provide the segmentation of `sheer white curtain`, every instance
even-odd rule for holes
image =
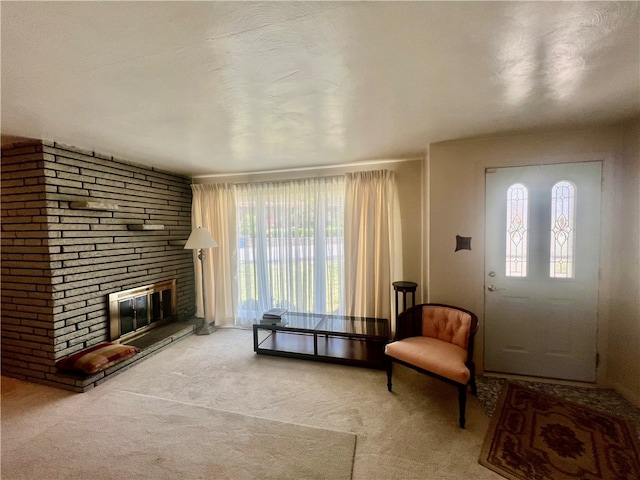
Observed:
[[[237,254],[235,186],[230,184],[193,184],[192,189],[193,196],[192,211],[192,228],[202,227],[207,228],[219,246],[206,251],[205,268],[205,286],[207,298],[207,322],[211,323],[215,320],[216,326],[234,324],[236,307],[237,291],[236,259]],[[197,257],[197,252],[194,252],[194,258],[197,316],[203,316],[201,269]]]
[[[236,185],[236,206],[239,241],[239,248],[237,260],[239,298],[237,323],[247,326],[269,309],[275,307],[282,307],[294,311],[322,313],[342,313],[344,302],[344,239],[344,201],[345,177],[329,177],[279,182]]]
[[[350,315],[388,318],[394,331],[392,313],[392,282],[402,280],[402,254],[401,227],[396,185],[394,173],[386,170],[348,173],[345,200],[345,263],[347,287],[346,312]]]
[[[205,280],[208,299],[214,299],[209,305],[207,322],[215,321],[217,325],[234,324],[248,327],[267,310],[274,307],[283,307],[294,311],[382,317],[392,319],[392,281],[402,280],[402,251],[400,217],[394,175],[388,171],[350,173],[345,176],[238,185],[224,184],[200,184],[192,186],[193,194],[192,227],[207,227],[220,246],[208,251]],[[199,262],[194,254],[198,315],[202,316],[202,294]]]

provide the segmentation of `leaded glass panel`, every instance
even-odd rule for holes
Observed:
[[[510,186],[507,192],[507,212],[506,245],[506,271],[505,273],[507,277],[527,277],[528,247],[528,213],[529,205],[528,190],[526,186],[518,183]]]
[[[552,189],[551,215],[550,252],[550,278],[573,278],[574,272],[575,216],[575,201],[576,191],[575,187],[571,182],[565,181],[561,181],[554,185]]]

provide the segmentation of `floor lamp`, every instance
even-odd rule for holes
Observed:
[[[206,257],[204,249],[218,247],[217,243],[213,238],[208,230],[199,226],[197,229],[193,229],[183,249],[199,250],[198,257],[201,263],[202,279],[203,314],[203,325],[195,333],[199,335],[208,335],[216,330],[215,321],[210,324],[207,323],[207,307],[205,285],[205,266],[204,262]]]

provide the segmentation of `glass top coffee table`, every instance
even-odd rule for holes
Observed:
[[[346,364],[374,368],[385,368],[384,348],[389,338],[388,319],[289,312],[282,317],[281,323],[257,323],[253,325],[254,349],[255,353]]]

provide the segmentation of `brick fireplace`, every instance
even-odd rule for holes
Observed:
[[[175,279],[177,298],[174,312],[179,321],[191,319],[195,312],[193,257],[183,246],[191,230],[191,179],[53,142],[33,141],[2,148],[2,291],[2,374],[74,390],[81,390],[87,386],[80,380],[59,375],[54,363],[63,357],[100,342],[110,340],[108,295],[112,293]]]

